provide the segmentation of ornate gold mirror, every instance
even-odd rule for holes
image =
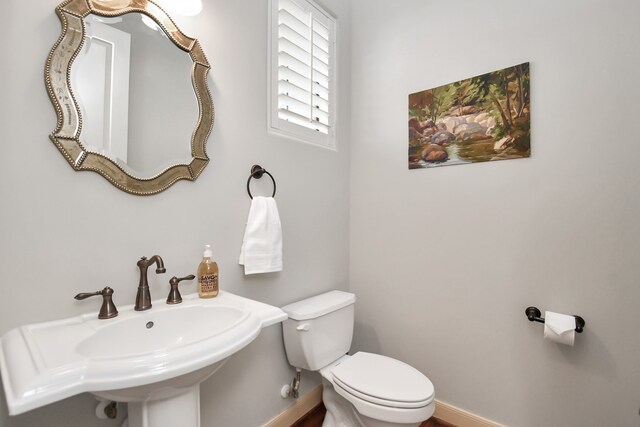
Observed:
[[[73,168],[78,171],[93,171],[99,173],[116,187],[132,194],[149,195],[163,191],[180,179],[195,180],[209,161],[205,148],[214,121],[214,109],[206,79],[210,67],[198,41],[183,34],[169,16],[151,0],[66,0],[55,9],[62,23],[62,33],[50,52],[46,63],[45,78],[48,93],[57,114],[57,125],[50,138]]]

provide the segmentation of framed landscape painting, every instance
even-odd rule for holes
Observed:
[[[530,133],[530,82],[529,63],[525,63],[442,86],[417,92],[409,95],[409,109],[408,128],[409,142],[408,159],[409,169],[413,169],[499,160],[527,158],[531,154]]]

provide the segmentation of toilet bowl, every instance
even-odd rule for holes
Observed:
[[[345,400],[348,404],[339,404],[331,411],[336,421],[348,419],[357,420],[357,424],[343,423],[327,424],[327,426],[351,425],[372,427],[395,426],[411,427],[418,426],[433,415],[435,408],[434,387],[428,378],[411,366],[392,358],[372,353],[359,352],[351,356],[344,356],[335,363],[320,370],[323,380],[323,401],[329,393],[337,395],[329,397],[330,405],[337,400]]]
[[[323,427],[355,427],[359,426],[374,427],[416,427],[433,415],[435,405],[433,384],[424,374],[404,362],[385,356],[364,352],[358,352],[352,355],[345,355],[351,344],[353,329],[355,294],[338,291],[332,291],[327,293],[296,302],[282,308],[290,318],[283,323],[283,333],[288,362],[296,368],[320,372],[323,380],[323,401],[327,410]]]

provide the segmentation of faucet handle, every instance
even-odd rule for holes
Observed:
[[[182,298],[178,288],[179,283],[184,280],[192,280],[196,277],[193,275],[189,275],[181,278],[178,278],[175,276],[172,277],[169,282],[171,287],[170,292],[165,303],[170,304],[178,304],[182,302]]]
[[[112,300],[112,296],[115,290],[107,286],[103,290],[94,292],[86,293],[80,293],[73,297],[77,300],[83,300],[93,296],[102,295],[103,301],[98,317],[100,319],[107,319],[115,317],[118,315],[118,312],[115,305]]]

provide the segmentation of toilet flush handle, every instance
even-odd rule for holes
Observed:
[[[305,331],[305,332],[310,330],[310,326],[309,323],[304,323],[296,327],[296,330],[299,331]]]

